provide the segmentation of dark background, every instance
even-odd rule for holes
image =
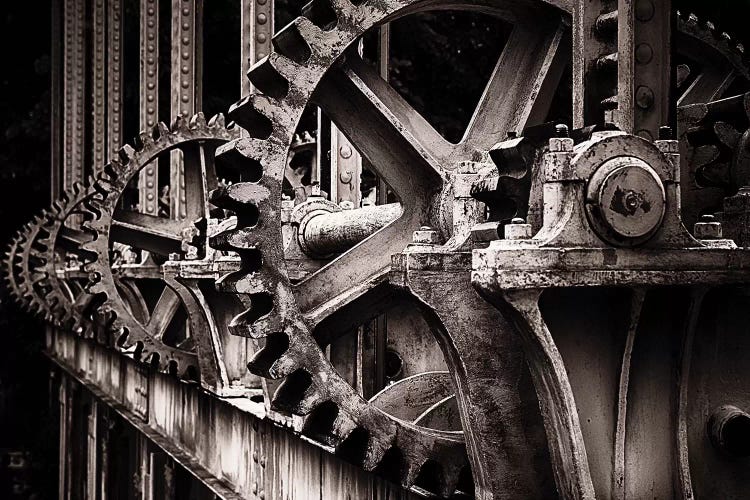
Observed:
[[[4,247],[18,228],[50,203],[50,10],[50,0],[1,2],[0,10],[0,46],[2,50],[2,74],[0,81],[0,241]],[[19,310],[2,287],[0,293],[0,498],[41,498],[55,498],[57,446],[56,423],[48,417],[49,364],[41,354],[44,326]],[[458,134],[481,90],[484,78],[494,63],[494,53],[486,47],[503,42],[503,30],[464,14],[424,14],[393,28],[392,83],[447,136],[454,137]],[[224,28],[238,25],[236,0],[209,0],[205,5],[219,21],[206,25],[206,47],[204,109],[209,113],[221,111],[238,97],[239,56],[221,47],[238,45],[238,28],[233,31]],[[746,22],[750,17],[750,0],[683,0],[675,2],[678,9],[697,13],[700,18],[712,20],[718,29],[726,31],[750,47]],[[30,452],[34,466],[26,480],[32,489],[20,496],[12,496],[9,472],[3,458],[9,449]],[[277,28],[291,20],[303,2],[277,0]],[[137,41],[134,50],[126,48],[126,69],[137,74]],[[133,8],[138,2],[128,0],[126,32],[137,32],[137,19],[133,22]],[[124,105],[137,115],[137,87],[130,86]],[[137,118],[126,120],[130,138],[134,135]],[[446,95],[455,101],[453,108],[445,109]]]

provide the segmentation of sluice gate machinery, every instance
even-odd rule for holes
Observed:
[[[750,338],[746,334],[750,296],[750,71],[742,46],[707,22],[658,0],[312,0],[291,23],[274,32],[272,0],[241,1],[243,97],[222,115],[204,117],[201,39],[205,5],[197,0],[172,0],[168,96],[160,83],[159,2],[140,0],[139,124],[143,130],[131,145],[123,145],[122,1],[68,0],[56,9],[63,38],[57,136],[60,198],[18,232],[4,261],[7,284],[20,304],[49,323],[47,352],[57,366],[61,431],[60,498],[179,498],[175,468],[195,477],[208,498],[316,499],[351,498],[746,498],[750,482]],[[441,10],[474,12],[492,18],[509,33],[464,133],[450,140],[388,81],[388,26],[408,16]],[[172,124],[160,122],[159,104],[167,101]],[[98,28],[85,37],[86,8]],[[83,102],[96,101],[87,115]]]

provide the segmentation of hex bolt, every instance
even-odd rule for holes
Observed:
[[[497,222],[486,222],[473,226],[471,229],[471,235],[473,243],[482,243],[491,241],[501,239],[500,232],[500,224]]]
[[[513,218],[510,224],[506,224],[504,227],[505,239],[510,240],[516,240],[529,239],[533,236],[531,225],[526,223],[526,221],[522,218]]]
[[[172,261],[179,261],[180,259],[180,254],[175,252],[176,253],[169,253],[169,260]]]
[[[721,222],[715,220],[714,215],[702,215],[698,222],[695,223],[694,228],[694,235],[696,239],[702,240],[721,239],[722,237],[722,226]]]
[[[565,124],[557,124],[555,127],[555,132],[557,137],[564,138],[569,137],[569,129],[567,125]]]
[[[440,243],[440,236],[438,231],[433,229],[428,226],[421,226],[420,229],[413,232],[413,243],[429,245],[435,245]]]
[[[724,405],[714,410],[709,419],[708,426],[710,439],[714,447],[726,454],[734,457],[741,458],[750,456],[750,414],[732,405]]]

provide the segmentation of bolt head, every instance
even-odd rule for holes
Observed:
[[[694,235],[696,239],[702,240],[721,239],[723,236],[723,231],[721,222],[717,221],[713,215],[703,215],[694,226]]]
[[[574,143],[573,139],[565,137],[557,137],[549,139],[549,146],[550,152],[572,152],[574,148]]]
[[[440,243],[440,236],[438,231],[433,229],[426,226],[425,226],[413,232],[413,243],[422,244],[435,245]]]
[[[524,222],[523,219],[517,219],[512,220],[511,224],[505,224],[504,229],[505,239],[510,240],[519,240],[528,239],[532,238],[533,234],[531,225]],[[521,222],[512,222],[516,220],[521,220]]]

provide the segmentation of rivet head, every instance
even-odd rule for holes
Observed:
[[[655,8],[652,0],[637,0],[635,7],[635,16],[638,21],[645,22],[650,21],[653,17],[655,12]]]
[[[649,87],[641,85],[636,90],[636,102],[638,106],[642,109],[648,109],[653,106],[655,97],[653,91]]]
[[[635,55],[636,61],[641,64],[646,64],[650,63],[653,58],[653,50],[649,44],[645,43],[640,43],[636,48]]]

